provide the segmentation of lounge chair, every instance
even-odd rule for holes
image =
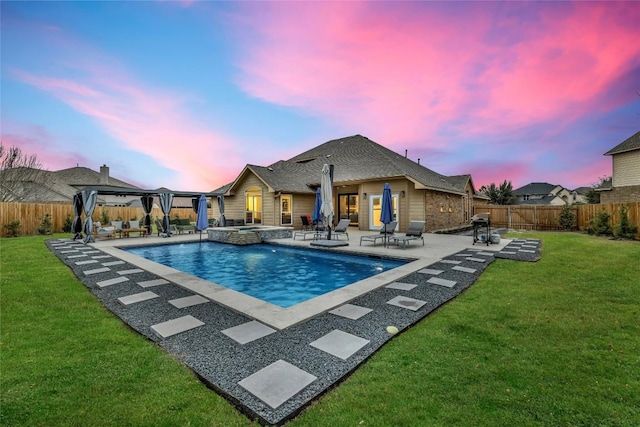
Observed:
[[[111,226],[102,226],[100,222],[94,222],[95,232],[95,236],[98,237],[106,237],[109,239],[114,238],[116,232],[115,227]]]
[[[312,223],[310,219],[310,216],[306,215],[301,215],[300,217],[302,221],[302,231],[309,231],[313,229]]]
[[[349,240],[347,229],[351,221],[348,219],[343,219],[339,221],[339,222],[335,229],[336,230],[332,230],[332,239],[334,235],[336,240],[339,240],[340,236],[346,236],[347,240]]]
[[[147,232],[147,228],[141,228],[140,225],[140,221],[138,220],[130,220],[129,223],[129,227],[125,229],[122,230],[122,232],[125,236],[126,237],[130,237],[130,233],[135,232],[139,233],[140,237],[146,236]]]
[[[405,249],[411,240],[422,240],[422,241],[424,247],[424,239],[422,235],[424,229],[425,223],[424,221],[411,221],[407,230],[404,236],[393,236],[392,239],[396,245],[401,244]]]
[[[379,234],[362,236],[360,240],[360,244],[361,246],[363,241],[372,241],[376,246],[376,240],[381,239],[385,243],[394,233],[395,229],[397,225],[397,221],[393,221],[388,224],[384,224]]]

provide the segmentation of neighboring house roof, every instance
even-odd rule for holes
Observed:
[[[594,188],[595,191],[605,191],[612,190],[612,177],[608,177],[608,178],[602,181],[600,185]]]
[[[550,204],[556,199],[563,202],[564,204],[564,200],[558,196],[554,195],[549,195],[536,199],[532,199],[521,201],[518,202],[519,205],[548,205]]]
[[[101,183],[100,177],[101,177],[100,173],[85,167],[78,167],[80,166],[59,170],[54,172],[56,178],[61,182],[74,186],[90,186],[105,185],[117,187],[138,188],[138,187],[118,179],[108,176],[108,184]]]
[[[232,191],[234,187],[247,173],[252,172],[274,192],[314,193],[314,188],[320,185],[321,171],[324,164],[334,164],[334,184],[339,185],[357,184],[368,181],[398,178],[405,178],[413,181],[418,189],[432,189],[457,194],[464,194],[464,183],[468,182],[468,175],[449,177],[437,173],[360,135],[356,135],[329,141],[285,161],[279,161],[269,166],[247,165],[234,182],[219,188],[214,191]]]
[[[633,135],[604,154],[605,155],[613,155],[636,150],[640,150],[640,130]]]
[[[571,191],[575,191],[578,194],[582,195],[586,195],[592,188],[593,187],[579,187]]]
[[[535,182],[526,185],[517,189],[513,191],[514,195],[518,196],[525,195],[548,195],[558,186],[543,182]]]

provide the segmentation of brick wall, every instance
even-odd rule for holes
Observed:
[[[602,191],[600,194],[602,204],[613,203],[617,203],[640,202],[640,185],[633,186],[617,187],[607,191]]]

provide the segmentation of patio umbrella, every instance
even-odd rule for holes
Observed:
[[[385,182],[383,191],[381,211],[380,217],[380,221],[384,224],[383,227],[386,227],[393,219],[393,207],[391,191],[390,185]],[[387,241],[387,237],[385,233],[385,244]]]
[[[327,227],[327,239],[331,241],[331,226],[333,221],[334,211],[332,200],[332,183],[331,170],[328,164],[324,164],[322,169],[321,188],[322,203],[320,210],[323,220]]]
[[[219,218],[218,225],[221,227],[225,227],[225,223],[224,206],[224,196],[220,195],[219,197],[218,195],[218,201],[220,216],[220,220]]]
[[[317,224],[322,221],[322,216],[320,210],[321,210],[322,200],[321,190],[319,187],[316,191],[316,196],[313,213],[312,220],[314,224]]]
[[[207,202],[206,197],[203,193],[199,199],[197,210],[196,229],[200,231],[200,242],[201,244],[202,232],[204,229],[208,228],[208,219]]]
[[[71,231],[75,233],[73,240],[77,240],[82,239],[82,222],[81,218],[83,207],[83,200],[81,194],[75,194],[73,198],[73,208],[75,217],[73,222]]]

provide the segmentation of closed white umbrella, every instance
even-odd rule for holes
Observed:
[[[327,239],[331,240],[331,226],[333,222],[334,210],[332,199],[332,183],[330,167],[325,163],[322,170],[321,187],[322,204],[320,210],[320,211],[324,219],[324,223],[328,230]]]

